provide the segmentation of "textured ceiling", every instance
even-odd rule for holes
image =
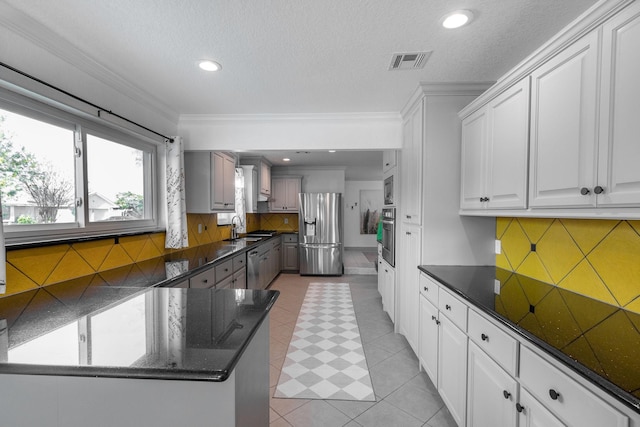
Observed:
[[[497,79],[596,1],[592,0],[198,0],[117,0],[101,1],[73,0],[0,0],[12,5],[54,32],[103,66],[169,106],[179,114],[334,113],[347,112],[398,112],[420,81],[491,81]],[[387,71],[392,53],[418,51],[434,51],[424,69],[415,71]],[[471,9],[476,16],[470,26],[457,30],[445,30],[439,24],[440,18],[449,11],[462,8]],[[224,68],[219,73],[207,74],[197,69],[196,60],[210,58],[219,61]]]

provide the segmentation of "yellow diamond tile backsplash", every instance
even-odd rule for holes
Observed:
[[[502,253],[496,256],[496,265],[529,277],[617,306],[636,312],[640,312],[640,221],[608,220],[510,218],[497,218],[496,237],[502,244]]]
[[[63,291],[54,285],[62,282],[70,286],[77,281],[83,287],[93,286],[120,285],[126,283],[135,283],[138,277],[158,277],[158,281],[164,277],[164,263],[156,259],[175,250],[164,248],[165,232],[81,242],[7,251],[7,292],[2,297],[31,290],[43,286],[59,295]],[[189,249],[230,238],[230,226],[217,226],[217,214],[187,214]],[[262,229],[274,229],[280,231],[296,231],[298,224],[298,214],[256,214],[246,214],[247,231]],[[88,283],[85,277],[99,273],[100,277],[94,276]],[[201,233],[197,230],[201,223]]]

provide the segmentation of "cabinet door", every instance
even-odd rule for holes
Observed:
[[[485,187],[487,139],[487,110],[484,108],[465,118],[462,122],[461,197],[460,205],[462,209],[479,209],[483,208],[486,195]]]
[[[225,208],[224,191],[224,168],[225,160],[221,153],[212,152],[211,157],[212,173],[211,177],[212,181],[211,186],[211,210],[220,210]]]
[[[501,427],[510,427],[516,425],[516,407],[518,386],[516,381],[509,375],[481,349],[470,341],[468,359],[468,392],[467,407],[468,427],[482,427],[486,426]]]
[[[486,186],[487,208],[506,208],[525,209],[527,204],[529,120],[529,78],[526,78],[499,96],[489,104],[488,146],[485,150],[487,154],[486,177]]]
[[[638,52],[640,45],[640,4],[635,3],[629,6],[604,25],[603,30],[602,76],[601,95],[599,154],[598,175],[598,184],[604,191],[596,197],[598,205],[633,206],[640,205],[640,146],[637,139],[640,134],[640,122],[638,115],[640,108],[640,58]]]
[[[404,135],[403,150],[402,157],[403,179],[401,185],[403,192],[401,205],[402,217],[402,221],[407,223],[421,225],[422,179],[422,146],[423,142],[424,100],[420,100],[413,110],[411,110],[403,128]]]
[[[593,190],[596,174],[596,104],[598,56],[598,33],[594,32],[579,40],[546,63],[541,66],[532,73],[531,136],[530,207],[584,207],[595,206],[595,198]]]
[[[260,164],[260,193],[266,196],[271,196],[271,167],[266,163],[263,160]]]
[[[233,276],[230,276],[216,283],[215,288],[218,289],[229,289],[232,287],[233,281]]]
[[[261,254],[258,267],[259,274],[259,278],[258,289],[265,289],[271,281],[270,273],[271,269],[271,260],[269,254]]]
[[[246,289],[246,269],[244,266],[243,268],[237,271],[233,274],[232,281],[232,288],[237,289]]]
[[[399,245],[402,249],[401,256],[399,263],[401,271],[401,279],[399,282],[401,298],[400,303],[401,329],[414,352],[418,355],[419,303],[419,270],[417,268],[421,261],[421,227],[411,225],[403,224]]]
[[[438,352],[438,390],[442,398],[454,419],[459,426],[464,426],[466,418],[467,378],[467,336],[459,329],[445,316],[439,316],[440,324]]]
[[[383,259],[380,255],[378,258],[378,291],[382,299],[383,308],[384,310],[385,298],[385,277],[383,263]]]
[[[301,179],[297,178],[290,178],[292,179],[287,179],[285,187],[285,204],[286,210],[294,212],[298,212],[299,208],[299,194],[301,191]]]
[[[384,272],[385,276],[384,285],[385,305],[384,309],[388,314],[391,320],[391,321],[395,323],[395,273],[394,268],[389,265],[388,263],[384,262]]]
[[[213,288],[215,285],[215,268],[210,268],[203,272],[193,276],[189,280],[189,288]]]
[[[396,166],[396,151],[394,150],[385,150],[383,153],[383,173],[388,171],[394,167]]]
[[[235,161],[232,157],[224,156],[223,159],[224,160],[223,167],[223,197],[224,209],[235,210]]]
[[[420,337],[419,358],[423,368],[430,378],[433,384],[438,384],[438,334],[440,321],[438,317],[438,311],[436,307],[428,301],[422,294],[420,297]]]
[[[269,203],[270,211],[276,211],[274,212],[282,211],[286,209],[286,179],[282,178],[278,178],[274,177],[272,181],[272,194]]]
[[[518,415],[518,427],[562,427],[565,425],[557,419],[550,411],[543,406],[525,389],[521,387],[517,409]]]

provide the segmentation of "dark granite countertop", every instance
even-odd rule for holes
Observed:
[[[419,266],[420,270],[436,279],[446,287],[526,340],[547,352],[597,386],[640,413],[640,314],[616,307],[594,299],[496,267],[458,266]],[[495,293],[497,279],[500,283],[499,293]]]
[[[279,235],[271,237],[216,242],[179,251],[133,264],[6,297],[0,299],[0,373],[201,380],[222,381],[226,379],[278,296],[278,291],[192,289],[172,288],[190,276],[212,267],[216,263],[243,253]]]
[[[226,380],[280,293],[276,291],[233,289],[136,288],[100,286],[91,288],[80,294],[71,292],[62,300],[52,297],[44,288],[4,298],[0,302],[0,328],[0,373],[21,374],[217,381]],[[28,299],[33,302],[21,313],[12,312],[13,308],[21,306],[19,299]]]

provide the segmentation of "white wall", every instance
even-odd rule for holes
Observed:
[[[375,248],[377,245],[376,239],[377,235],[364,235],[360,234],[360,190],[378,190],[382,191],[383,187],[383,181],[347,181],[345,184],[345,207],[344,219],[345,247],[370,247]]]
[[[302,176],[302,192],[326,192],[345,193],[345,169],[311,168],[280,167],[274,167],[272,170],[272,176],[287,175]]]
[[[271,150],[275,149],[294,150],[303,148],[316,150],[331,149],[356,149],[369,150],[400,149],[402,144],[402,121],[399,113],[368,113],[354,114],[345,113],[341,114],[301,114],[279,115],[270,114],[254,115],[181,115],[178,130],[180,135],[185,137],[187,150],[224,150],[231,151],[254,150]]]

